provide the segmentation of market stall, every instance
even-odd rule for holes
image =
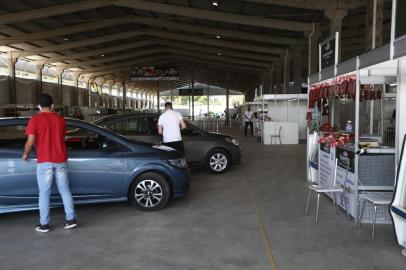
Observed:
[[[263,103],[265,113],[264,117],[259,118],[264,121],[260,123],[263,130],[263,143],[266,144],[276,143],[285,144],[298,144],[300,139],[306,139],[306,122],[302,115],[306,112],[307,96],[306,94],[267,94],[257,97],[256,101],[262,103]]]
[[[339,64],[334,72],[323,72],[316,77],[311,78],[308,107],[306,118],[308,123],[308,154],[309,179],[316,179],[322,185],[332,185],[335,174],[337,183],[345,190],[338,204],[344,209],[357,221],[359,217],[359,200],[366,194],[385,194],[393,191],[395,180],[395,121],[394,116],[396,94],[397,74],[398,70],[397,61],[389,61],[389,51],[386,58],[383,48]],[[378,208],[377,223],[390,223],[391,219],[386,207]],[[373,206],[367,205],[361,222],[372,222],[374,215]]]

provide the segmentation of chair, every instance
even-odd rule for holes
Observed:
[[[281,144],[281,132],[282,126],[279,126],[279,132],[274,134],[271,134],[270,137],[270,144],[272,144],[273,140],[273,138],[275,138],[275,142],[276,144],[276,139],[279,139],[279,143]]]
[[[333,185],[331,186],[319,184],[310,184],[308,187],[309,190],[307,199],[306,208],[306,215],[308,212],[310,200],[310,199],[312,191],[316,193],[317,195],[317,199],[316,214],[315,223],[318,224],[319,206],[320,200],[320,196],[321,194],[332,193],[334,194],[334,198],[333,202],[336,207],[336,210],[338,213],[337,198],[336,194],[338,193],[342,196],[344,192],[345,188],[345,187],[340,186],[336,186],[337,169],[338,163],[338,159],[335,160],[335,165],[334,178]],[[347,170],[345,176],[346,177],[347,175],[349,164],[347,164]],[[347,208],[347,204],[345,202],[345,207],[348,214]]]
[[[365,208],[365,206],[367,202],[373,205],[374,207],[374,217],[373,222],[372,235],[371,239],[374,240],[375,238],[375,229],[377,214],[377,207],[380,206],[388,207],[391,203],[393,196],[393,192],[385,192],[387,193],[369,194],[361,194],[360,197],[360,201],[363,200],[362,206],[361,209],[358,220],[359,224],[359,228],[361,229],[361,226]]]

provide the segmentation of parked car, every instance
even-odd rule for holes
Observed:
[[[129,140],[106,129],[79,120],[67,119],[68,131],[66,138],[66,142],[68,153],[68,175],[75,204],[87,204],[105,202],[129,201],[133,205],[143,210],[155,210],[162,209],[171,197],[180,197],[186,194],[190,183],[190,173],[185,160],[180,153],[146,143]],[[25,139],[24,130],[30,118],[1,118],[0,123],[0,213],[37,209],[38,205],[38,189],[36,179],[36,152],[31,153],[29,161],[21,160]],[[51,206],[63,206],[55,185],[52,190]],[[75,136],[78,132],[82,136]]]
[[[186,121],[187,128],[181,131],[185,147],[185,156],[186,160],[191,167],[201,167],[206,168],[209,172],[217,174],[224,173],[231,165],[240,163],[241,157],[241,150],[239,146],[239,142],[233,137],[221,134],[205,132]],[[128,138],[158,144],[162,143],[162,136],[158,134],[157,125],[159,114],[153,113],[128,113],[108,116],[97,120],[93,123],[111,130]]]

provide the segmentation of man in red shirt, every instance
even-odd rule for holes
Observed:
[[[40,113],[32,117],[27,125],[25,133],[28,136],[22,159],[27,160],[31,151],[36,143],[37,159],[37,180],[39,191],[39,202],[40,222],[35,228],[36,231],[43,232],[50,232],[50,204],[51,188],[54,176],[56,181],[58,189],[63,201],[66,219],[65,229],[70,229],[77,226],[72,195],[70,191],[67,173],[67,154],[65,142],[66,124],[64,118],[56,113],[52,112],[53,105],[53,101],[51,96],[47,94],[41,94],[39,101],[39,105]]]

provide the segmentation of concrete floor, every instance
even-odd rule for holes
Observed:
[[[37,222],[37,212],[30,212],[0,215],[0,270],[15,269],[45,270],[70,269],[126,269],[181,270],[188,269],[250,270],[279,269],[283,270],[316,269],[376,269],[405,270],[406,259],[400,255],[400,247],[396,245],[392,227],[388,225],[378,225],[376,241],[370,240],[370,226],[364,226],[360,233],[342,214],[337,216],[330,201],[323,199],[321,203],[320,220],[318,225],[314,224],[314,211],[308,216],[304,215],[306,192],[304,179],[305,165],[305,145],[285,146],[262,146],[250,138],[241,138],[244,162],[223,175],[214,176],[202,171],[193,171],[193,184],[190,194],[185,198],[174,201],[163,211],[151,213],[141,212],[124,203],[77,207],[80,228],[70,231],[63,230],[64,216],[61,209],[52,211],[53,225],[54,230],[48,234],[38,234],[32,228]]]

